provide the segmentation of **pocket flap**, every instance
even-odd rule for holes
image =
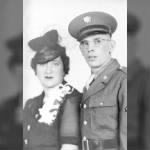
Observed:
[[[92,96],[89,101],[89,105],[87,106],[92,107],[110,107],[115,106],[117,102],[116,99],[111,96],[108,97],[108,96],[100,98],[101,97],[96,97]]]

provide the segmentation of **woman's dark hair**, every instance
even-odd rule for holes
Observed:
[[[69,70],[69,58],[66,54],[66,48],[60,45],[59,42],[59,36],[57,30],[51,30],[46,33],[41,37],[33,38],[35,39],[30,40],[28,44],[29,44],[30,48],[37,52],[36,53],[34,57],[33,57],[31,62],[31,66],[35,72],[36,74],[36,68],[37,64],[43,64],[53,60],[58,57],[60,56],[62,60],[63,64],[64,70],[65,75],[68,74]]]
[[[70,67],[70,60],[68,56],[66,55],[62,55],[61,57],[63,64],[65,76],[66,75],[69,73]]]
[[[70,67],[70,60],[68,56],[67,57],[66,53],[64,53],[59,57],[62,59],[65,76],[66,75],[69,73]],[[41,64],[39,63],[35,60],[35,57],[33,57],[31,61],[31,66],[35,73],[36,73],[36,68],[37,64]],[[52,60],[48,60],[43,63],[46,63],[50,61]]]

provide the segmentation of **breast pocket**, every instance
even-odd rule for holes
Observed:
[[[94,95],[89,98],[89,106],[88,104],[89,108],[96,108],[99,107],[97,108],[111,107],[115,107],[117,104],[117,99],[113,94],[111,95],[107,95],[101,94],[97,93],[99,94]]]
[[[108,128],[110,127],[108,126],[115,126],[113,127],[114,129],[116,125],[117,115],[118,110],[117,107],[117,98],[116,100],[115,96],[111,95],[106,95],[98,94],[93,96],[92,96],[89,101],[89,107],[91,114],[91,118],[92,124],[96,125],[97,126],[102,126]]]

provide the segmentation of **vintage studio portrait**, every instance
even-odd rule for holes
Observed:
[[[81,1],[65,0],[61,1],[43,0],[24,0],[24,20],[23,63],[23,146],[24,150],[127,150],[127,1],[113,0],[93,0]]]

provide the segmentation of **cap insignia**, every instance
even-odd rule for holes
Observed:
[[[83,18],[84,22],[88,24],[89,23],[91,22],[91,17],[89,16],[87,16]]]

